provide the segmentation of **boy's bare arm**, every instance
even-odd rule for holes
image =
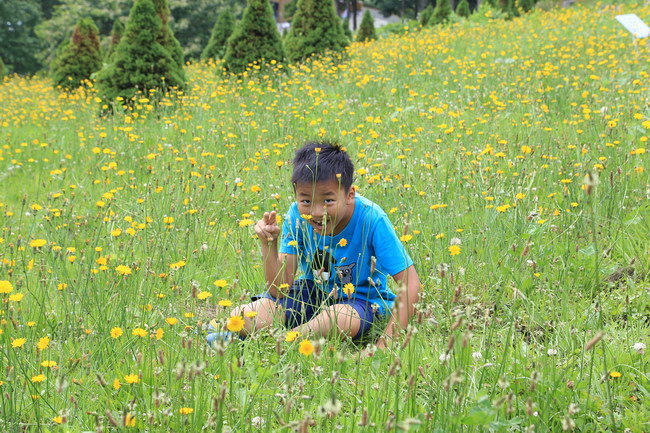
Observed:
[[[283,254],[278,254],[278,240],[281,230],[277,222],[276,211],[264,213],[263,217],[254,227],[256,233],[260,239],[266,283],[271,295],[277,298],[285,296],[279,288],[283,284],[291,285],[297,268],[297,258],[295,255]]]
[[[396,311],[391,317],[384,333],[378,340],[377,345],[380,348],[386,348],[387,339],[392,339],[398,329],[405,329],[408,325],[409,320],[413,315],[415,311],[415,305],[419,298],[420,280],[415,268],[412,264],[409,268],[393,276],[394,280],[404,289],[399,291],[396,303]],[[396,325],[396,316],[398,322]]]

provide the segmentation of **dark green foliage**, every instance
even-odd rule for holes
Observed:
[[[98,30],[91,18],[87,18],[80,21],[74,29],[70,41],[62,47],[59,54],[52,65],[51,72],[51,76],[55,85],[67,90],[69,90],[79,87],[83,81],[89,79],[91,75],[100,69],[102,65],[102,59],[100,50]]]
[[[430,3],[419,15],[419,19],[420,25],[425,28],[428,24],[430,19],[433,14],[434,9],[432,5]]]
[[[374,20],[372,16],[367,9],[364,13],[357,35],[357,42],[364,42],[372,40],[376,40],[377,36],[376,35],[374,24]]]
[[[110,43],[108,51],[106,57],[108,63],[112,62],[114,55],[116,49],[121,39],[125,29],[124,25],[120,19],[116,19],[114,22],[110,37]]]
[[[251,63],[262,60],[269,62],[273,60],[280,62],[284,61],[285,55],[280,36],[278,32],[269,0],[249,0],[241,20],[229,40],[224,60],[224,64],[227,70],[236,73],[243,73]]]
[[[0,79],[1,79],[5,76],[6,72],[6,68],[4,63],[1,57],[0,58]]]
[[[300,0],[293,0],[286,4],[285,5],[283,11],[283,18],[288,21],[292,21],[293,17],[294,16],[297,9],[298,1]]]
[[[129,16],[124,34],[115,52],[114,63],[101,71],[98,77],[98,83],[101,94],[106,101],[114,101],[118,96],[128,100],[139,91],[146,95],[152,89],[165,89],[173,87],[183,88],[185,82],[184,73],[170,53],[160,42],[163,23],[153,4],[152,0],[136,0]]]
[[[226,51],[228,38],[231,36],[235,27],[235,19],[232,13],[229,9],[225,9],[219,16],[212,30],[211,37],[207,45],[201,55],[201,59],[206,60],[210,58],[215,59],[220,59],[224,56]]]
[[[168,5],[167,0],[152,0],[157,13],[161,19],[162,25],[158,41],[162,46],[168,50],[172,57],[176,62],[178,66],[182,69],[184,62],[184,55],[183,50],[179,42],[175,37],[169,25],[169,19],[171,15]]]
[[[0,56],[11,70],[19,74],[29,74],[38,71],[41,67],[41,62],[37,59],[37,55],[41,48],[42,43],[35,33],[34,29],[41,19],[41,8],[36,0],[0,0]],[[72,26],[67,29],[68,33]]]
[[[313,55],[320,55],[327,51],[340,52],[349,44],[340,23],[340,19],[336,13],[333,0],[299,0],[290,31],[286,41],[287,56],[292,61],[298,61],[303,60]]]
[[[452,11],[450,0],[437,0],[435,9],[429,21],[429,25],[434,25],[443,24],[448,21]]]
[[[349,18],[346,17],[342,22],[342,26],[344,34],[350,42],[353,40],[353,35],[350,26]]]
[[[470,9],[468,0],[461,0],[459,4],[457,5],[456,9],[456,13],[457,15],[465,18],[469,17],[470,13]]]

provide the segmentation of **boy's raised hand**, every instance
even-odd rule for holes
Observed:
[[[275,240],[280,236],[281,229],[277,223],[276,212],[272,211],[273,212],[265,212],[262,218],[256,224],[254,228],[255,232],[262,241],[266,241],[270,242]]]

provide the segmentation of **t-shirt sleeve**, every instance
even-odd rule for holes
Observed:
[[[387,215],[382,213],[378,215],[372,235],[372,244],[377,262],[377,268],[381,271],[392,276],[404,270],[413,265],[413,262],[396,233]]]
[[[299,216],[295,205],[292,205],[284,219],[281,231],[281,239],[279,253],[297,255],[298,253],[299,230],[296,226],[296,222],[299,221]]]

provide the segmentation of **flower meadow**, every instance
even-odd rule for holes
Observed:
[[[2,431],[277,431],[642,432],[650,430],[650,388],[648,360],[650,223],[648,170],[650,45],[633,39],[615,20],[617,14],[634,13],[649,22],[650,6],[637,1],[617,5],[587,3],[564,9],[537,11],[512,21],[486,19],[430,29],[411,29],[375,42],[351,44],[344,57],[325,57],[300,64],[273,64],[239,77],[223,74],[219,63],[188,64],[189,88],[164,95],[139,95],[130,107],[104,118],[92,83],[72,93],[58,92],[46,78],[7,77],[0,85],[0,379]],[[284,212],[294,199],[290,179],[292,153],[305,139],[334,139],[344,144],[355,162],[357,190],[387,210],[422,279],[421,301],[408,329],[383,352],[371,344],[291,334],[281,326],[214,348],[205,346],[206,323],[214,318],[226,322],[231,308],[263,290],[262,257],[252,227],[264,211]],[[236,331],[244,321],[234,317],[226,326]]]

